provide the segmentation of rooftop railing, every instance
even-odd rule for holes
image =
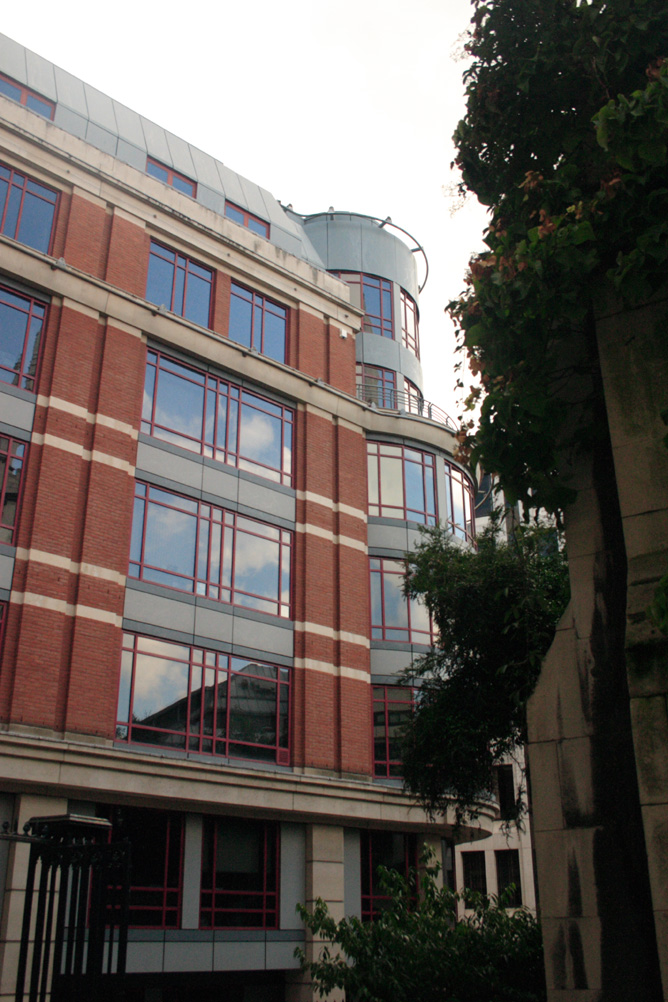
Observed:
[[[357,398],[382,410],[399,411],[425,418],[443,425],[453,432],[458,431],[458,425],[448,414],[434,404],[417,395],[376,384],[365,383],[357,385]]]

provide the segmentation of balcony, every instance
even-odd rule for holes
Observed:
[[[401,412],[418,416],[443,425],[452,432],[458,432],[458,425],[448,414],[434,404],[426,400],[420,395],[399,390],[377,382],[365,382],[357,385],[357,398],[368,404],[382,410]]]

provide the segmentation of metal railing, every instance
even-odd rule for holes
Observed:
[[[445,426],[450,430],[455,432],[459,429],[457,423],[443,410],[420,396],[377,384],[362,383],[357,385],[357,398],[382,410],[401,411],[431,420]]]

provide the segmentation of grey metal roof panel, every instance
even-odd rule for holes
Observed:
[[[4,73],[21,83],[27,85],[26,49],[10,38],[0,34],[0,65]]]
[[[171,154],[167,142],[165,130],[151,121],[140,116],[141,123],[146,145],[147,153],[158,160],[170,165]]]
[[[87,125],[85,140],[98,149],[113,156],[116,156],[118,141],[117,135],[97,125],[96,123],[89,121]]]
[[[220,189],[220,178],[216,166],[216,162],[213,157],[195,147],[190,146],[190,151],[192,158],[195,172],[194,177],[198,184],[204,185],[211,189]]]
[[[220,215],[224,215],[224,211],[225,199],[223,194],[198,181],[197,194],[197,201],[204,206],[212,210]]]
[[[118,135],[118,125],[116,121],[112,99],[107,95],[84,82],[84,88],[89,117],[91,121],[105,129]]]
[[[235,203],[244,206],[245,202],[245,197],[240,176],[228,168],[223,163],[217,161],[216,164],[219,176],[219,185],[226,198]]]
[[[58,66],[54,67],[57,97],[58,104],[87,117],[88,113],[83,82]]]
[[[145,138],[141,120],[139,114],[114,100],[112,102],[116,121],[120,138],[145,151],[146,147]]]
[[[27,86],[53,101],[57,100],[56,85],[53,64],[33,52],[26,49]]]
[[[184,140],[170,132],[166,132],[166,138],[171,157],[170,165],[178,171],[194,179],[195,169],[190,149],[190,145]]]
[[[145,171],[146,161],[146,151],[119,137],[116,153],[116,158],[140,171]]]
[[[56,107],[54,118],[54,124],[68,133],[81,139],[85,140],[87,128],[89,124],[88,116],[83,116],[63,105],[58,103]]]

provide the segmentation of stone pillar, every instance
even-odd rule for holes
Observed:
[[[307,826],[306,841],[306,907],[311,910],[316,899],[321,897],[328,905],[330,914],[338,922],[344,917],[344,828],[333,825],[313,824]],[[319,997],[305,976],[290,977],[286,990],[286,1002],[314,1002]],[[316,938],[307,930],[305,948],[307,960],[317,959],[322,941]],[[336,991],[327,996],[326,1002],[345,1002],[343,991]]]

